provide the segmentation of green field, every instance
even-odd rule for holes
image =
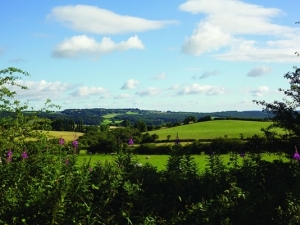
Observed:
[[[148,159],[146,159],[147,155],[134,155],[133,158],[143,165],[147,164],[148,163],[154,166],[159,170],[164,170],[166,167],[167,161],[170,156],[168,155],[148,155],[151,157]],[[84,155],[78,155],[78,159],[77,163],[80,165],[85,161],[91,160],[91,164],[92,166],[98,163],[99,161],[102,165],[106,162],[112,163],[114,159],[115,156],[109,155],[90,155],[92,156]],[[200,171],[204,170],[208,164],[209,155],[208,157],[208,155],[201,154],[203,155],[192,155],[192,157],[197,165]],[[273,154],[262,154],[262,159],[269,161],[274,161],[272,160],[280,159],[280,156]],[[226,155],[222,155],[220,156],[224,164],[227,165],[230,161],[230,156],[231,155],[227,154]],[[243,158],[239,157],[239,162],[242,163]],[[289,159],[283,158],[283,160],[287,160]]]
[[[271,122],[253,121],[231,120],[213,120],[211,121],[201,122],[185,125],[178,126],[170,128],[168,128],[147,132],[151,135],[156,133],[159,137],[158,141],[159,140],[163,140],[167,139],[167,136],[170,135],[172,140],[176,138],[177,132],[180,139],[212,139],[221,137],[236,138],[240,138],[241,133],[246,138],[251,137],[256,134],[259,135],[263,135],[263,132],[259,129],[263,128],[261,127],[265,128],[271,124]]]
[[[110,114],[109,114],[102,116],[103,118],[108,119],[114,118],[116,116],[121,114],[112,113]]]

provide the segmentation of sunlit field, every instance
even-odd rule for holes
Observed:
[[[264,135],[260,128],[265,128],[269,126],[272,122],[253,121],[231,120],[215,120],[209,121],[196,123],[192,124],[177,126],[175,127],[162,129],[148,132],[150,135],[155,134],[159,135],[159,140],[163,140],[167,139],[167,136],[170,135],[170,139],[175,139],[178,132],[178,134],[180,139],[212,139],[221,137],[236,138],[240,138],[242,133],[244,138],[252,137],[254,134],[260,135]],[[277,130],[281,133],[283,131]]]
[[[75,136],[77,138],[85,134],[80,132],[76,132],[60,131],[49,131],[49,136],[55,138],[59,138],[61,137],[65,139],[65,141],[69,142],[70,141],[74,140]]]
[[[143,165],[147,163],[151,164],[159,170],[164,170],[166,167],[167,162],[170,156],[168,155],[133,155],[133,159],[136,160]],[[78,165],[82,164],[85,161],[89,161],[90,159],[91,165],[94,165],[98,163],[104,164],[105,162],[112,163],[115,159],[116,156],[112,155],[102,155],[98,154],[100,155],[78,155],[78,162],[77,160]],[[204,154],[200,155],[192,155],[193,160],[194,160],[198,167],[200,171],[204,170],[208,164],[209,156]],[[283,156],[279,156],[275,154],[262,154],[262,159],[269,161],[272,161],[280,159],[281,159],[285,161],[289,160],[287,158]],[[231,155],[228,154],[224,155],[219,155],[222,160],[222,161],[226,166],[230,166],[230,156]],[[247,159],[247,154],[245,158],[238,156],[238,159],[239,163],[242,163],[242,160]]]

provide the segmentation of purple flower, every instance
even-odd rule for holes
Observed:
[[[294,159],[296,160],[300,160],[300,156],[298,152],[296,145],[295,148],[295,152],[293,156]]]
[[[64,145],[65,141],[62,137],[59,139],[59,144],[62,145]]]
[[[23,159],[27,159],[28,157],[28,155],[26,151],[24,151],[21,155]]]
[[[246,154],[243,152],[241,152],[240,155],[242,158],[245,157]]]
[[[77,148],[78,146],[78,142],[75,138],[75,140],[73,140],[72,144],[74,148]]]
[[[7,162],[11,162],[12,160],[12,154],[13,156],[12,150],[9,150],[7,153]]]
[[[66,159],[65,162],[66,165],[69,165],[69,159]]]
[[[132,138],[130,138],[128,142],[129,145],[133,145],[134,143]]]

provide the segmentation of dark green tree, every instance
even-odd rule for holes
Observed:
[[[279,88],[279,91],[283,93],[287,97],[280,101],[277,100],[271,103],[265,101],[261,101],[255,100],[253,102],[259,105],[263,106],[263,111],[268,113],[272,116],[273,124],[269,127],[268,131],[271,129],[276,127],[284,129],[287,133],[289,137],[295,136],[300,138],[300,115],[298,110],[300,106],[300,68],[295,68],[294,71],[286,73],[284,76],[289,82],[289,88],[285,89]]]
[[[144,121],[140,120],[141,121],[137,121],[134,125],[134,128],[136,128],[141,132],[146,132],[147,130],[147,125]]]
[[[183,122],[185,124],[189,124],[191,122],[195,123],[199,120],[194,116],[189,116],[185,118]]]

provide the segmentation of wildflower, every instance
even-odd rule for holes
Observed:
[[[72,146],[75,148],[79,147],[78,146],[78,142],[76,138],[74,141],[73,139]]]
[[[89,167],[89,171],[92,172],[93,170],[93,168],[91,167]]]
[[[24,151],[21,155],[22,159],[27,159],[28,157],[28,155],[26,151]]]
[[[240,155],[242,158],[245,157],[246,154],[243,152],[241,152]]]
[[[62,135],[59,140],[59,144],[62,145],[64,145],[65,141],[62,137]]]
[[[13,154],[11,150],[9,150],[7,154],[7,162],[11,162],[12,160],[12,156]]]
[[[69,165],[69,159],[66,159],[65,162],[66,165]]]
[[[297,150],[297,148],[295,145],[295,152],[293,156],[294,159],[296,160],[300,160],[300,156]]]
[[[180,144],[180,140],[178,135],[178,131],[177,134],[175,141],[175,144]]]
[[[134,143],[132,138],[131,136],[128,142],[129,145],[133,145]]]

